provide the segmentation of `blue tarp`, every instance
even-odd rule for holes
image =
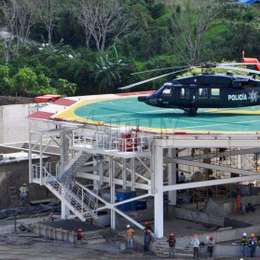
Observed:
[[[251,4],[260,3],[260,0],[239,0],[240,3],[249,4]]]

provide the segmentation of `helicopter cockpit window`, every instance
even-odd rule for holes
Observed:
[[[165,96],[170,95],[171,95],[172,91],[171,87],[167,87],[163,90],[162,94],[163,92],[163,95],[167,95]]]
[[[199,97],[208,97],[208,89],[206,88],[199,88]]]
[[[212,88],[211,91],[211,96],[216,97],[220,96],[220,89],[218,88]]]

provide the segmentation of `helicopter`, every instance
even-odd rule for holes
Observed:
[[[171,72],[119,88],[122,90],[129,89],[155,80],[174,75],[175,78],[166,82],[157,90],[148,96],[139,96],[137,100],[152,106],[164,108],[176,108],[184,110],[189,116],[195,116],[199,108],[229,108],[246,107],[260,105],[260,80],[256,79],[256,75],[260,75],[260,71],[247,68],[241,68],[236,66],[245,65],[252,66],[253,62],[251,60],[248,64],[246,60],[242,60],[242,63],[236,63],[206,64],[194,67],[181,67],[179,70]],[[186,72],[191,71],[195,68],[202,68],[202,73],[176,78],[177,75]],[[217,68],[228,72],[225,73],[216,73],[211,70],[213,68]],[[248,76],[235,75],[229,71],[242,72]],[[164,70],[163,69],[155,69],[149,71]],[[203,72],[203,68],[207,70]]]

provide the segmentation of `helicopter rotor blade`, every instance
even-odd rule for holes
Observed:
[[[249,65],[256,65],[259,63],[244,63],[240,62],[242,63],[221,63],[216,65],[225,66],[241,66],[246,65],[244,66]]]
[[[227,69],[237,71],[248,73],[259,75],[260,75],[260,71],[258,71],[250,69],[239,68],[230,66],[217,65],[216,67],[224,69]]]
[[[154,69],[146,70],[139,72],[131,73],[131,75],[138,75],[147,73],[161,71],[173,69],[184,69],[190,67],[188,66],[174,66],[170,67],[158,68]]]
[[[132,88],[149,82],[165,77],[176,74],[183,72],[185,72],[191,69],[192,68],[185,68],[187,69],[183,69],[168,73],[154,77],[138,82],[128,85],[124,87],[118,88],[121,90],[131,89]]]

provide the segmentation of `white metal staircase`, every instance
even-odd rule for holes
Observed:
[[[90,159],[90,156],[88,155],[83,151],[79,151],[73,158],[69,163],[70,164],[66,165],[64,170],[60,173],[58,178],[61,183],[70,183],[72,179],[73,175],[74,177],[78,171],[84,164],[84,163]]]
[[[33,176],[33,182],[43,185],[49,189],[58,199],[65,203],[66,207],[77,217],[81,220],[84,221],[89,218],[97,218],[96,210],[98,207],[98,202],[97,198],[92,195],[84,186],[80,185],[76,182],[72,182],[71,185],[65,185],[59,181],[57,177],[52,175],[47,169],[47,168],[43,166],[41,171],[40,165],[37,164],[32,166],[33,172],[32,170]]]

